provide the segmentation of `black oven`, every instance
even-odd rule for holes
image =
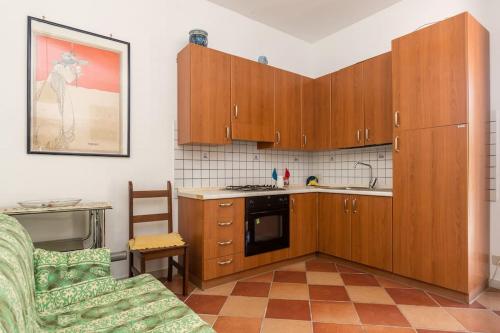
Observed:
[[[289,247],[289,195],[268,195],[270,196],[247,197],[245,200],[245,256],[249,256]]]

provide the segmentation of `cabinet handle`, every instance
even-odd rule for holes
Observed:
[[[394,140],[394,148],[395,152],[400,152],[399,141],[399,136],[396,136]]]
[[[361,138],[361,133],[360,135],[361,130],[359,129],[358,128],[356,136],[358,144],[360,142]]]
[[[219,207],[223,207],[221,208],[227,207],[231,207],[233,204],[233,202],[227,202],[225,203],[219,203]]]
[[[231,264],[233,261],[233,259],[227,259],[229,260],[222,261],[218,261],[217,263],[222,266],[223,265]]]
[[[349,213],[348,204],[348,198],[345,198],[344,201],[344,210],[345,214],[348,214]]]
[[[229,221],[227,222],[218,222],[218,226],[223,227],[231,226],[233,223],[233,221]]]
[[[226,139],[230,139],[230,127],[228,126],[226,126]]]
[[[308,145],[307,144],[307,135],[304,134],[303,136],[304,146]]]
[[[369,128],[366,128],[365,131],[365,140],[368,141],[369,141]]]
[[[295,200],[293,197],[291,200],[291,210],[293,213],[295,206]]]
[[[399,111],[395,111],[394,116],[394,123],[395,127],[399,128],[400,126]]]
[[[280,131],[276,131],[276,144],[280,144],[281,138]]]
[[[352,201],[352,204],[353,214],[356,214],[357,212],[358,207],[357,206],[357,200],[355,197]]]
[[[235,104],[234,107],[234,115],[235,119],[237,119],[239,114],[239,109],[237,104]]]
[[[233,242],[233,240],[230,240],[226,241],[219,241],[218,244],[220,246],[224,246],[231,245]]]

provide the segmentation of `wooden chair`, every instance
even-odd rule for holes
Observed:
[[[129,180],[129,239],[134,239],[134,225],[138,223],[161,221],[167,221],[168,225],[168,233],[173,233],[172,216],[172,190],[170,181],[168,181],[166,190],[134,191],[132,182]],[[189,276],[188,249],[189,245],[186,243],[182,246],[174,246],[170,247],[130,251],[130,261],[129,259],[130,268],[129,277],[145,273],[146,262],[153,259],[168,258],[168,271],[167,280],[172,282],[172,270],[174,265],[183,276],[183,295],[187,296]],[[134,200],[140,198],[167,198],[168,209],[167,213],[138,215],[134,215]],[[134,265],[134,254],[138,255],[140,262],[140,271]],[[171,257],[182,256],[183,260],[183,264],[181,265]]]

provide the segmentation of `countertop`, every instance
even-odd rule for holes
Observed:
[[[179,197],[183,197],[202,200],[221,199],[269,195],[292,194],[303,193],[336,193],[341,194],[364,195],[392,197],[392,189],[377,189],[371,190],[349,189],[340,189],[341,186],[328,186],[324,185],[320,186],[295,186],[291,185],[283,190],[250,192],[234,191],[225,190],[220,188],[178,188],[177,193]]]

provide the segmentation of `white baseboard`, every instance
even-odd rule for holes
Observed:
[[[494,280],[490,279],[489,282],[489,287],[496,288],[496,289],[500,289],[500,281],[498,280]]]

